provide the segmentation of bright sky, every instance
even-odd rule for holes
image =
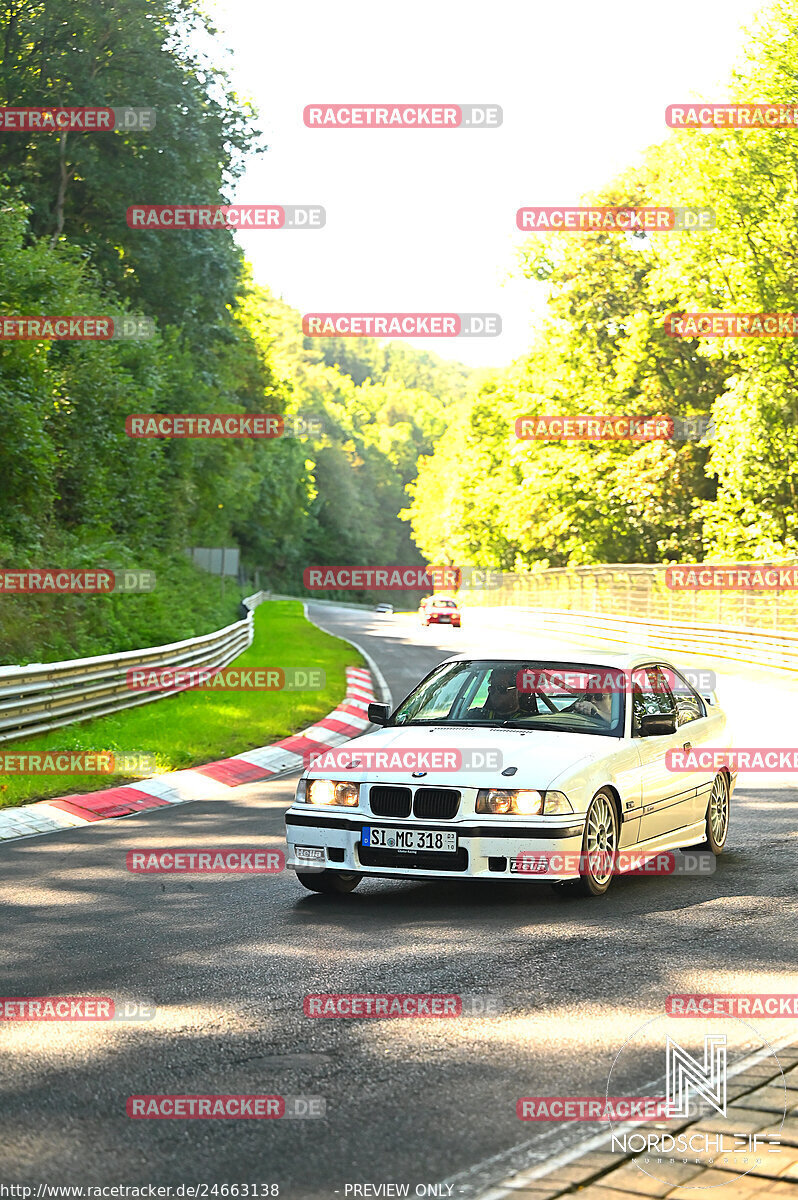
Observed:
[[[759,0],[692,0],[667,6],[619,0],[608,6],[592,0],[491,0],[407,0],[399,7],[380,0],[313,0],[278,5],[257,0],[208,0],[209,10],[233,56],[228,65],[237,90],[256,104],[270,148],[248,171],[234,200],[244,203],[324,205],[327,227],[317,231],[257,231],[240,236],[257,278],[303,312],[499,312],[504,330],[500,338],[409,339],[413,345],[475,365],[504,365],[525,352],[534,311],[540,309],[540,286],[509,278],[522,235],[514,229],[517,207],[572,204],[634,162],[641,149],[666,137],[665,106],[694,98],[724,101],[727,76],[745,40],[742,28],[761,7]],[[495,103],[503,106],[504,125],[494,130],[307,129],[302,110],[309,103],[379,103]]]

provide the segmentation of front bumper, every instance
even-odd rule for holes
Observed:
[[[365,813],[340,815],[328,811],[310,811],[304,805],[291,807],[286,814],[287,868],[305,871],[325,869],[385,878],[478,878],[533,882],[552,882],[576,878],[573,873],[537,875],[513,869],[514,861],[526,852],[566,852],[578,854],[582,847],[584,816],[579,814],[541,819],[530,818],[530,824],[491,823],[477,816],[447,821],[396,819],[377,817]],[[364,825],[401,829],[412,828],[458,834],[457,854],[379,849],[361,846],[361,832]],[[297,847],[312,848],[318,853],[313,859],[297,854]]]

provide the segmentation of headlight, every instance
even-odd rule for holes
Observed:
[[[304,790],[298,785],[296,799],[310,804],[336,806],[357,807],[359,803],[359,785],[346,781],[335,781],[323,779],[307,779],[299,782],[305,784]]]
[[[483,789],[478,792],[476,807],[476,813],[491,814],[535,815],[541,813],[543,805],[543,796],[539,791],[523,790]]]
[[[475,811],[479,814],[508,815],[536,815],[554,813],[573,812],[572,808],[566,796],[558,792],[543,792],[532,790],[482,789],[478,792]]]

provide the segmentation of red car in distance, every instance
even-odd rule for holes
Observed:
[[[440,624],[449,624],[459,628],[461,624],[461,612],[456,600],[449,597],[433,595],[422,599],[419,608],[419,614],[422,626],[428,626],[433,623]]]

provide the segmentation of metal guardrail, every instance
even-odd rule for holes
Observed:
[[[607,615],[611,617],[690,625],[701,623],[718,629],[777,630],[798,633],[798,590],[786,588],[756,591],[721,589],[674,590],[667,585],[666,569],[681,565],[673,564],[613,564],[557,568],[520,573],[502,572],[502,584],[498,589],[472,590],[468,592],[468,604],[484,606],[506,605]],[[780,561],[781,566],[795,566],[797,559]],[[757,563],[744,563],[753,568]]]
[[[115,712],[175,695],[184,688],[146,692],[133,690],[128,686],[127,673],[133,668],[217,671],[230,663],[253,643],[253,610],[267,595],[261,591],[241,601],[247,615],[238,621],[210,634],[152,648],[54,663],[0,667],[0,743],[52,730],[69,724]]]
[[[660,622],[613,616],[591,612],[502,605],[481,607],[475,611],[486,614],[489,623],[504,629],[515,614],[524,615],[523,633],[572,633],[582,640],[617,643],[621,646],[637,646],[729,660],[798,671],[798,632],[775,631]]]

